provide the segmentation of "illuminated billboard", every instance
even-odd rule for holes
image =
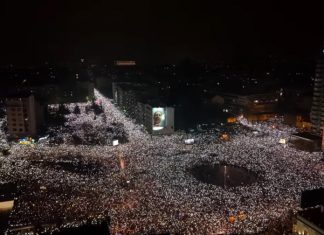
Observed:
[[[166,125],[166,115],[165,108],[160,108],[160,107],[158,108],[152,108],[152,115],[153,131],[162,130]]]
[[[119,145],[119,141],[117,140],[113,140],[113,146],[115,146]]]

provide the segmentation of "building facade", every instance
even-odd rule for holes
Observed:
[[[113,97],[114,101],[121,110],[125,112],[125,114],[134,119],[138,123],[144,126],[147,131],[152,134],[170,134],[174,133],[174,107],[169,107],[162,102],[161,99],[156,98],[156,92],[149,89],[151,88],[141,84],[121,83],[113,83]],[[153,95],[154,99],[151,99]]]
[[[12,138],[16,138],[30,136],[34,136],[37,134],[37,130],[42,123],[44,118],[43,111],[41,106],[35,99],[34,95],[29,95],[30,96],[8,98],[6,100],[7,123],[9,136]]]
[[[310,208],[303,211],[300,211],[297,215],[296,221],[293,226],[293,230],[294,234],[303,235],[324,235],[324,210],[323,206],[317,206],[319,207]]]
[[[322,57],[319,61],[318,61],[315,73],[314,89],[313,94],[312,108],[311,109],[310,117],[312,125],[312,131],[316,134],[320,135],[324,126],[324,52],[323,50]]]
[[[277,112],[279,98],[279,94],[277,93],[250,94],[249,95],[243,94],[226,93],[222,93],[218,92],[213,97],[211,100],[212,103],[223,110],[223,112],[227,112],[233,115],[242,115],[250,121],[264,121],[275,116]]]

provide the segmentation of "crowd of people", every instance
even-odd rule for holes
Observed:
[[[124,115],[111,101],[95,90],[95,94],[109,122],[121,122],[128,136],[128,142],[114,146],[110,143],[99,145],[73,145],[66,143],[55,145],[43,144],[32,147],[12,144],[10,156],[0,157],[0,181],[5,182],[13,182],[17,184],[18,190],[10,220],[9,233],[14,234],[14,228],[32,226],[40,231],[58,230],[67,227],[80,226],[90,219],[97,220],[109,217],[111,234],[175,233],[186,234],[211,234],[256,233],[269,229],[284,220],[299,208],[301,192],[305,190],[324,187],[324,178],[319,174],[322,156],[319,152],[309,153],[296,150],[278,142],[282,138],[288,138],[293,129],[281,124],[279,119],[275,119],[268,123],[251,124],[241,117],[238,124],[232,126],[233,131],[229,141],[220,141],[216,132],[211,131],[197,134],[180,132],[170,136],[150,136],[138,125]],[[258,180],[251,185],[226,188],[198,181],[191,173],[189,169],[198,164],[215,164],[224,162],[231,165],[242,167],[257,174]],[[190,145],[185,145],[184,140],[192,137],[196,141]],[[81,111],[80,117],[87,118],[84,111],[80,103]],[[77,121],[68,118],[69,126]]]
[[[9,147],[5,130],[7,123],[6,117],[3,115],[2,117],[1,113],[3,112],[3,108],[1,106],[0,109],[0,155],[4,153]]]

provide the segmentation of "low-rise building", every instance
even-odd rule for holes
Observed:
[[[309,208],[299,212],[297,215],[296,221],[293,227],[293,230],[294,234],[303,235],[324,235],[324,207],[322,206],[318,206],[313,208]]]
[[[274,117],[277,111],[279,98],[279,94],[275,93],[251,94],[226,93],[218,92],[212,97],[211,102],[220,108],[224,111],[236,115],[242,115],[250,121],[258,121],[267,120],[270,118]]]
[[[300,133],[296,133],[291,135],[290,137],[289,144],[293,145],[293,147],[297,148],[297,149],[310,152],[319,151],[320,151],[321,147],[321,144],[322,140],[319,136],[312,134],[308,132],[302,132]]]
[[[295,221],[293,225],[293,230],[294,234],[303,235],[324,235],[324,188],[317,188],[319,189],[309,190],[303,191],[301,197],[301,206],[302,210],[298,212]]]

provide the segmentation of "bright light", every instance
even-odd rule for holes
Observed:
[[[113,140],[113,146],[115,146],[119,145],[119,141],[117,140]]]
[[[283,139],[283,138],[279,140],[279,143],[282,144],[286,144],[286,139]]]
[[[185,142],[185,144],[193,144],[194,143],[194,139],[186,139]]]

